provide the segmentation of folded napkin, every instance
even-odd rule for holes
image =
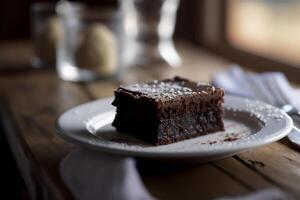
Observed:
[[[290,104],[296,107],[296,108],[300,108],[300,89],[294,89],[289,83],[287,79],[283,73],[279,72],[252,73],[247,73],[242,70],[238,65],[232,65],[229,69],[216,75],[213,79],[213,83],[215,86],[224,88],[226,93],[229,94],[237,95],[259,100],[260,100],[278,107],[280,107],[286,104]]]
[[[60,164],[60,173],[63,180],[77,200],[97,200],[101,199],[110,200],[152,200],[154,199],[145,188],[135,166],[135,160],[131,158],[112,155],[102,153],[91,150],[81,149],[76,149],[69,154]]]

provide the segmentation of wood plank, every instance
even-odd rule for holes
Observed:
[[[266,179],[288,191],[294,193],[299,199],[300,195],[300,189],[299,185],[300,181],[300,157],[299,148],[295,147],[286,140],[288,139],[284,139],[279,142],[272,143],[272,144],[251,150],[245,152],[235,157],[238,160],[255,172],[259,174]]]
[[[153,195],[159,199],[170,199],[179,200],[183,197],[190,200],[197,199],[210,199],[227,195],[234,196],[247,194],[251,190],[230,177],[226,174],[214,167],[210,164],[203,164],[192,166],[178,167],[178,164],[168,166],[168,168],[162,171],[157,172],[153,166],[157,166],[157,164],[147,166],[149,167],[148,171],[142,171],[141,173],[142,179],[148,189]]]
[[[89,100],[82,92],[81,88],[75,84],[61,81],[58,79],[54,71],[42,71],[38,70],[27,74],[4,75],[0,76],[0,84],[1,98],[7,102],[18,127],[19,133],[23,139],[28,151],[24,153],[35,168],[30,170],[36,173],[34,177],[38,179],[39,185],[42,187],[43,193],[51,194],[53,199],[65,199],[69,196],[67,189],[61,181],[58,170],[59,163],[64,156],[72,150],[73,146],[62,139],[55,133],[55,128],[54,123],[59,114],[72,107]]]
[[[267,188],[277,186],[270,181],[261,176],[254,171],[245,166],[244,164],[237,160],[232,157],[224,159],[217,161],[215,161],[211,163],[214,167],[215,166],[229,176],[238,181],[250,190],[253,191],[259,190]]]
[[[32,159],[28,158],[32,156],[29,152],[28,147],[25,143],[23,137],[22,139],[18,133],[17,135],[16,125],[12,119],[12,116],[8,109],[8,107],[4,102],[0,102],[0,117],[1,121],[0,122],[5,134],[4,138],[5,137],[12,154],[15,158],[16,163],[21,175],[22,176],[26,186],[27,186],[27,190],[32,200],[38,199],[40,191],[39,190],[36,179],[34,178],[34,174],[31,169],[33,164],[31,162]]]

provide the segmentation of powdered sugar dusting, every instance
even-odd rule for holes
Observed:
[[[121,88],[134,92],[141,94],[143,94],[151,98],[157,99],[162,98],[173,98],[177,96],[187,95],[191,95],[200,92],[204,92],[202,88],[201,91],[199,87],[199,89],[195,88],[193,91],[193,89],[186,86],[184,81],[170,82],[155,81],[152,83],[147,83],[149,84],[143,83],[139,84],[135,84],[128,86],[121,86]],[[198,86],[196,83],[194,84]],[[210,86],[205,86],[208,87]]]
[[[283,111],[271,105],[263,103],[257,100],[253,100],[245,99],[245,106],[242,110],[246,111],[250,113],[250,116],[253,116],[257,118],[263,122],[266,123],[269,119],[273,119],[277,121],[281,120],[283,117],[282,112]],[[240,111],[241,109],[230,108],[235,111]]]

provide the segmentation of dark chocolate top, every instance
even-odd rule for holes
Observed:
[[[204,93],[208,91],[208,90],[212,90],[216,89],[212,86],[190,81],[189,80],[178,77],[174,77],[173,79],[168,79],[160,81],[155,80],[155,81],[149,83],[145,83],[137,84],[126,86],[120,86],[120,88],[118,89],[124,90],[131,93],[144,95],[150,98],[158,99],[165,98],[170,99],[168,98],[173,98],[179,96],[191,95],[193,94],[200,93]]]

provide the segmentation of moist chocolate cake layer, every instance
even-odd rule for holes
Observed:
[[[130,86],[120,86],[115,92],[115,98],[112,104],[117,107],[117,113],[113,123],[117,130],[134,136],[157,145],[166,144],[218,131],[224,130],[224,125],[222,120],[223,112],[223,99],[224,93],[223,89],[207,85],[203,85],[180,77],[174,77],[176,78],[159,81],[154,81],[150,83],[135,84]]]

